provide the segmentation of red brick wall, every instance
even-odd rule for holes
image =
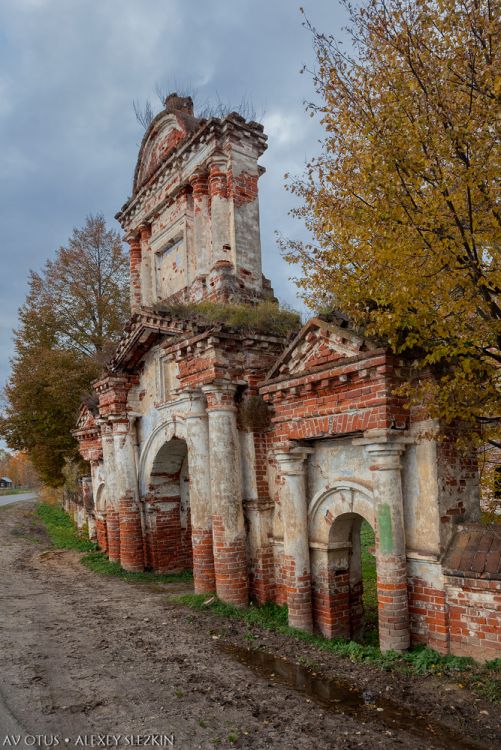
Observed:
[[[270,601],[275,601],[276,595],[275,591],[274,570],[274,560],[273,549],[270,543],[258,549],[255,558],[252,562],[252,569],[249,584],[249,590],[252,598],[260,604]]]
[[[107,527],[105,518],[96,517],[96,528],[97,542],[99,549],[105,553],[108,551]]]
[[[111,506],[107,508],[106,520],[107,528],[108,550],[108,556],[111,562],[120,562],[120,537],[119,516],[117,511]]]
[[[406,575],[406,559],[399,557],[386,555],[383,561],[377,559],[377,588],[379,631],[380,644],[382,648],[393,648],[397,649],[408,646],[409,640],[409,626],[407,580]]]
[[[192,535],[193,557],[193,570],[195,589],[195,593],[200,594],[211,593],[215,591],[215,579],[213,549],[213,538],[211,529],[198,529],[192,528]]]
[[[450,643],[450,652],[455,655],[466,656],[472,656],[478,660],[482,661],[501,657],[501,581],[446,576],[446,593],[449,615]]]
[[[448,610],[444,591],[430,586],[428,582],[417,577],[410,577],[408,581],[409,610],[411,641],[413,645],[421,643],[426,644],[440,653],[448,653],[449,631]]]
[[[191,525],[188,513],[188,521],[186,529],[181,526],[180,507],[180,497],[168,497],[169,504],[175,503],[175,508],[168,510],[156,509],[156,563],[153,569],[158,572],[170,572],[175,570],[192,569]]]
[[[235,539],[231,544],[225,540],[225,526],[223,517],[214,515],[212,520],[213,524],[214,559],[218,596],[226,602],[239,606],[246,606],[248,602],[248,584],[246,538]]]
[[[407,424],[409,416],[402,399],[396,397],[393,392],[398,383],[392,359],[386,352],[381,352],[355,356],[332,368],[299,376],[293,376],[275,384],[262,386],[261,392],[266,400],[272,402],[275,413],[273,420],[273,439],[279,441],[309,439],[334,434],[343,434],[377,428],[403,427]]]
[[[139,506],[131,494],[127,494],[119,500],[120,549],[120,561],[121,565],[125,570],[133,572],[139,572],[144,570],[144,560],[143,537]]]

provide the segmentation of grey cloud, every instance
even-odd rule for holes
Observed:
[[[218,97],[233,104],[246,97],[271,125],[269,148],[262,160],[268,171],[261,181],[261,217],[264,266],[280,298],[296,305],[294,285],[287,280],[291,273],[279,256],[273,230],[296,237],[305,231],[287,215],[294,202],[283,186],[283,172],[301,172],[305,159],[318,151],[319,126],[305,115],[302,102],[313,95],[312,81],[298,72],[303,63],[313,64],[311,38],[302,26],[297,4],[286,0],[105,0],[3,0],[0,7],[0,218],[2,233],[0,252],[0,320],[12,321],[25,296],[29,268],[39,269],[89,213],[102,211],[110,221],[130,192],[132,175],[142,132],[132,111],[132,100],[155,99],[154,86],[189,83],[199,88],[198,97],[201,102]],[[302,4],[318,26],[327,31],[338,31],[342,25],[342,10],[330,0],[308,0]],[[11,336],[3,327],[0,333],[0,388],[8,375],[8,359],[12,352]]]

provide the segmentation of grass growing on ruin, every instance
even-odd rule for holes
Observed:
[[[192,320],[212,324],[223,324],[238,331],[282,336],[286,336],[299,330],[301,326],[301,320],[299,314],[294,311],[284,308],[271,301],[264,301],[255,305],[235,304],[228,304],[205,301],[206,302],[167,305],[163,304],[158,306],[159,311],[170,314],[178,318]]]
[[[492,702],[501,703],[501,659],[497,659],[482,665],[468,657],[442,656],[431,649],[419,646],[404,654],[393,652],[382,653],[378,646],[337,639],[332,640],[292,628],[287,623],[287,607],[270,603],[260,606],[251,605],[245,610],[223,603],[216,598],[203,595],[190,594],[174,596],[175,600],[196,610],[209,610],[220,617],[239,620],[250,626],[257,626],[286,635],[355,662],[368,662],[384,670],[398,670],[421,676],[454,677],[460,686],[472,689]]]
[[[110,562],[105,555],[97,550],[96,544],[88,539],[84,534],[79,532],[68,514],[59,506],[41,502],[37,507],[37,513],[45,525],[49,538],[53,546],[59,549],[72,549],[87,553],[81,559],[82,564],[92,571],[102,575],[111,576],[130,581],[166,583],[181,581],[192,581],[192,575],[191,571],[182,571],[178,573],[166,574],[158,574],[148,571],[137,573],[125,571],[118,563]]]

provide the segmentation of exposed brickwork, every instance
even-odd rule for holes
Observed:
[[[139,572],[144,570],[144,560],[143,537],[139,506],[131,495],[126,495],[119,499],[120,552],[120,561],[121,565],[125,570],[133,572]]]
[[[192,568],[191,526],[189,522],[186,528],[182,528],[179,509],[180,497],[169,497],[167,505],[171,506],[167,511],[161,508],[162,502],[155,510],[155,528],[154,551],[152,558],[152,567],[155,572],[164,573]]]
[[[212,530],[208,529],[192,529],[193,565],[193,573],[194,577],[195,593],[200,594],[213,593],[216,586],[214,564]]]
[[[256,551],[249,577],[249,589],[251,598],[260,604],[270,601],[276,601],[274,573],[274,561],[273,550],[271,544],[261,547]],[[286,595],[284,590],[284,597]]]
[[[311,580],[310,574],[297,573],[295,559],[284,554],[282,568],[286,587],[289,621],[290,625],[299,629],[312,630]]]
[[[218,516],[213,516],[213,535],[215,576],[218,594],[221,599],[227,603],[237,606],[246,606],[248,602],[248,585],[247,566],[246,543],[245,538],[235,539],[232,544],[225,541],[225,520]]]
[[[383,562],[378,560],[377,581],[379,632],[380,645],[382,650],[400,650],[409,646],[409,625],[406,562],[400,558],[392,559],[388,555]]]
[[[275,414],[273,420],[274,432],[273,439],[277,441],[310,439],[335,434],[362,432],[372,429],[382,429],[407,424],[409,416],[402,401],[392,394],[398,384],[392,359],[385,351],[356,355],[340,364],[335,363],[327,368],[277,381],[263,386],[261,392],[266,400],[273,403]]]
[[[425,644],[441,653],[448,653],[449,647],[449,620],[448,607],[446,601],[445,591],[430,586],[428,582],[416,577],[408,578],[409,611],[411,640],[411,644]]]
[[[226,199],[228,196],[228,180],[227,175],[220,165],[217,162],[210,165],[209,188],[209,192],[211,199],[217,196]],[[257,184],[256,186],[256,195],[257,193]]]
[[[495,579],[501,579],[501,526],[483,526],[479,524],[468,524],[458,530],[449,547],[444,560],[444,568],[446,572],[452,575],[462,574],[470,578]]]
[[[141,304],[141,262],[142,258],[141,243],[139,237],[135,237],[129,241],[130,251],[130,279],[131,301],[131,311],[139,311]]]
[[[274,599],[277,604],[282,605],[287,603],[287,596],[286,573],[284,560],[283,549],[276,544],[273,549],[274,573]]]
[[[318,576],[313,591],[313,602],[314,620],[316,627],[325,637],[332,638],[336,637],[349,638],[351,629],[350,616],[350,596],[349,573],[345,571],[330,571],[324,570],[322,575]]]
[[[101,516],[96,516],[96,531],[97,543],[98,547],[102,552],[107,553],[108,551],[108,541],[107,534],[106,515],[104,514]]]
[[[451,576],[446,578],[446,593],[449,615],[450,653],[461,656],[472,656],[481,661],[500,657],[501,651],[501,581],[485,580]]]
[[[228,190],[229,193],[233,198],[236,207],[239,207],[245,204],[256,200],[258,195],[258,175],[248,173],[244,171],[237,175],[230,175]]]
[[[110,506],[107,510],[106,517],[108,548],[108,557],[111,562],[120,562],[120,536],[119,515],[117,510]]]

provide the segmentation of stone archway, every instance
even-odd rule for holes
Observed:
[[[161,445],[151,460],[151,465],[143,498],[145,514],[146,560],[147,566],[157,572],[171,572],[192,568],[191,517],[189,495],[189,476],[187,446],[185,440],[173,436]]]
[[[374,503],[371,492],[365,487],[351,482],[343,482],[314,498],[309,510],[309,529],[312,587],[312,600],[314,624],[327,638],[339,637],[356,640],[360,638],[364,628],[363,585],[362,576],[360,530],[364,519],[375,529]]]

